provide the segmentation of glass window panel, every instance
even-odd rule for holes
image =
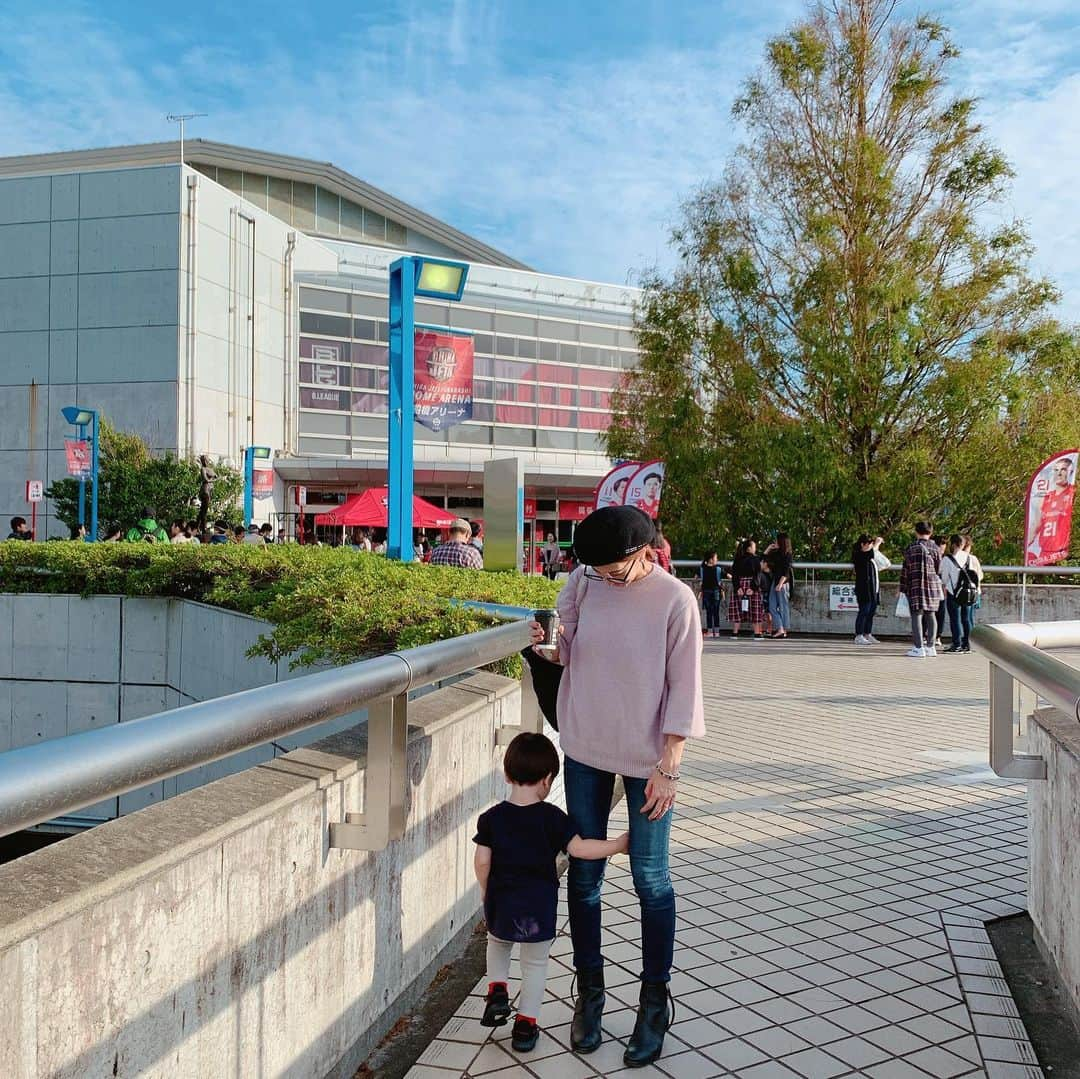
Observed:
[[[518,383],[516,386],[516,401],[526,403],[533,403],[536,399],[536,387],[534,383]]]
[[[509,360],[497,359],[493,362],[496,378],[509,379],[535,379],[536,367],[533,363],[526,363]]]
[[[299,392],[300,398],[300,408],[305,409],[314,409],[334,411],[349,411],[349,392],[345,390],[319,386],[321,387],[301,387]]]
[[[364,210],[363,233],[366,238],[384,241],[386,236],[386,219],[381,215],[366,208]]]
[[[292,224],[292,180],[271,176],[268,180],[268,211],[276,217],[286,223]]]
[[[380,345],[354,343],[352,347],[352,359],[354,363],[363,364],[385,368],[388,364],[388,347]]]
[[[537,336],[554,339],[560,341],[578,341],[578,325],[574,323],[540,319],[538,325],[538,332]]]
[[[473,410],[473,418],[475,421],[490,422],[494,420],[494,405],[486,402],[478,402],[474,401]]]
[[[474,352],[490,354],[494,352],[494,337],[489,334],[478,333],[474,335]]]
[[[389,342],[389,325],[388,321],[380,320],[377,324],[378,339],[380,342],[387,343]]]
[[[454,426],[450,431],[450,440],[451,444],[455,443],[469,445],[490,445],[492,437],[492,427],[470,423]],[[474,406],[474,419],[476,411]]]
[[[491,399],[493,394],[494,384],[492,381],[485,379],[474,379],[473,386],[474,398]]]
[[[494,360],[487,356],[476,356],[474,360],[474,373],[478,376],[491,376],[494,371]]]
[[[516,400],[516,385],[511,382],[500,381],[495,383],[496,390],[495,395],[495,400],[512,402]]]
[[[351,324],[348,318],[312,312],[300,311],[300,329],[301,333],[321,334],[331,336],[346,337],[350,335]]]
[[[581,342],[592,345],[613,346],[617,343],[617,336],[618,332],[614,327],[599,326],[583,322],[580,326],[580,338]]]
[[[539,415],[539,425],[546,427],[572,428],[577,426],[577,417],[575,411],[563,409],[541,408],[537,411]]]
[[[358,240],[363,239],[363,212],[362,207],[346,199],[342,199],[340,209],[341,236],[351,239]]]
[[[503,336],[496,336],[496,346],[495,350],[497,354],[512,357],[516,355],[516,339]]]
[[[301,287],[300,292],[300,306],[304,308],[346,313],[349,311],[349,303],[350,297],[348,293],[343,292]]]
[[[528,317],[498,313],[496,317],[495,327],[498,332],[511,335],[537,336],[537,319]]]
[[[579,362],[582,364],[590,364],[594,365],[598,363],[598,350],[590,346],[581,346],[579,352]]]
[[[453,326],[467,329],[490,332],[493,328],[493,314],[489,311],[479,311],[455,304],[452,309]],[[486,351],[491,351],[491,346],[487,345]]]
[[[523,424],[531,427],[536,425],[536,411],[534,407],[512,404],[495,404],[495,422],[500,423]]]
[[[417,301],[415,305],[415,321],[432,325],[445,326],[450,325],[449,305]]]
[[[267,176],[260,174],[243,172],[243,197],[265,211],[268,207],[267,188]]]
[[[574,388],[566,388],[560,387],[558,390],[558,405],[566,407],[572,407],[578,404],[578,391]]]
[[[536,354],[538,359],[554,362],[557,358],[557,347],[556,343],[548,341],[538,341],[536,344]]]
[[[388,303],[386,295],[374,296],[353,292],[353,314],[378,317],[387,317]]]
[[[293,222],[298,228],[311,230],[315,229],[315,185],[293,182]]]
[[[537,448],[574,450],[576,446],[576,435],[574,431],[560,430],[549,430],[539,429],[536,433]],[[538,502],[538,512],[542,508]],[[554,508],[553,504],[550,508]]]
[[[372,319],[355,319],[353,325],[353,336],[359,339],[373,341],[377,340],[378,336],[377,322]]]
[[[639,347],[636,334],[633,330],[621,329],[618,332],[618,343],[621,348],[635,350]]]
[[[583,432],[579,432],[577,438],[578,450],[588,452],[605,452],[600,436],[596,434]]]
[[[347,413],[339,415],[327,413],[304,413],[301,425],[301,430],[303,434],[349,435],[349,417]]]
[[[386,219],[386,239],[388,243],[401,247],[405,247],[407,242],[407,231],[405,226],[393,220]]]
[[[218,172],[218,183],[237,194],[242,196],[243,190],[243,175],[241,171],[227,168],[219,167]]]
[[[521,447],[533,447],[535,434],[531,428],[494,428],[494,445]]]
[[[606,431],[610,425],[611,421],[611,417],[609,413],[605,412],[579,412],[578,426],[583,430]]]
[[[580,384],[584,387],[595,387],[607,389],[613,389],[618,383],[620,376],[617,371],[599,370],[593,370],[582,368],[579,373],[580,377]]]
[[[365,367],[355,367],[353,371],[352,383],[353,387],[360,389],[374,389],[379,388],[379,372],[373,368]]]
[[[552,386],[539,385],[537,388],[537,400],[539,404],[546,405],[553,405],[557,403],[557,395],[558,391],[556,387]]]
[[[301,361],[299,377],[301,382],[308,383],[318,386],[326,386],[333,387],[342,386],[346,387],[350,385],[352,372],[351,368],[331,363],[324,363],[318,362],[310,363]]]
[[[536,358],[537,351],[536,346],[537,342],[530,339],[518,338],[518,356],[522,358],[531,359]]]
[[[348,341],[329,341],[305,337],[301,337],[299,341],[299,353],[301,358],[327,363],[348,363],[350,348]]]
[[[576,364],[580,362],[580,359],[578,346],[570,344],[560,343],[559,350],[559,357],[561,362],[565,364]]]
[[[318,186],[316,190],[317,206],[317,220],[316,231],[324,235],[337,236],[340,230],[340,197]]]
[[[349,441],[332,438],[300,437],[298,441],[298,451],[303,456],[350,456],[350,450]]]
[[[627,352],[621,352],[617,354],[617,362],[619,367],[624,370],[634,368],[638,365],[639,357],[637,353]]]
[[[386,419],[382,419],[353,416],[351,421],[353,438],[359,436],[370,439],[386,440],[388,432]]]
[[[444,430],[436,432],[429,429],[418,423],[414,423],[414,440],[420,442],[447,442],[447,432]]]
[[[358,393],[353,392],[351,407],[353,412],[380,415],[386,415],[388,407],[388,396],[383,393],[372,392]]]

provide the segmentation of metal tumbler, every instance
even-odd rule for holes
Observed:
[[[553,652],[558,649],[558,636],[560,621],[558,611],[554,609],[542,609],[534,612],[534,617],[544,631],[544,639],[536,647]]]

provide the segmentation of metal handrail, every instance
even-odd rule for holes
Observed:
[[[1006,778],[1046,779],[1046,763],[1041,756],[1015,753],[1013,746],[1013,698],[1014,680],[1019,681],[1063,713],[1080,721],[1080,671],[1057,658],[1046,654],[1041,648],[1080,646],[1080,620],[1046,623],[1023,623],[974,626],[971,632],[971,643],[976,651],[986,656],[990,662],[990,763],[995,773]]]
[[[1073,576],[1080,575],[1080,566],[1038,566],[982,565],[983,574],[1011,574],[1037,576]],[[836,563],[820,562],[793,562],[793,568],[797,570],[830,571],[852,571],[853,567],[851,562]],[[673,566],[679,568],[698,568],[701,564],[700,560],[686,559],[673,559]],[[880,568],[882,572],[894,571],[899,572],[902,567],[899,563]],[[728,567],[732,564],[730,560],[721,560],[717,564],[722,567]]]
[[[521,608],[504,608],[506,616],[518,619],[508,624],[221,697],[111,726],[55,739],[0,754],[0,837],[60,816],[95,803],[288,736],[376,702],[403,697],[411,690],[503,659],[528,646],[531,637]]]

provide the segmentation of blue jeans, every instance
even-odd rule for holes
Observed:
[[[970,634],[974,619],[974,607],[970,605],[964,606],[958,604],[950,594],[946,599],[950,622],[952,647],[970,648]]]
[[[774,585],[769,591],[768,607],[772,620],[774,631],[786,631],[790,629],[790,609],[789,586],[785,585],[782,589]]]
[[[629,816],[629,854],[633,881],[640,903],[643,964],[642,981],[666,984],[670,979],[675,933],[675,896],[669,872],[668,855],[672,810],[654,822],[640,811],[645,802],[646,779],[623,777]],[[568,875],[569,918],[574,954],[574,965],[577,970],[593,971],[603,968],[601,945],[601,889],[606,861],[570,859]],[[567,811],[582,838],[606,839],[615,775],[580,763],[567,756],[564,762]]]
[[[855,624],[855,635],[868,636],[872,634],[873,622],[876,610],[880,603],[877,595],[866,601],[860,601]]]

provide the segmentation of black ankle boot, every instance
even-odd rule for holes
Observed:
[[[576,1000],[571,1032],[571,1046],[574,1052],[585,1054],[593,1052],[600,1046],[602,1039],[601,1022],[605,999],[603,968],[593,971],[576,971]]]
[[[512,1049],[517,1052],[530,1052],[535,1048],[539,1035],[538,1025],[532,1020],[519,1016],[515,1020],[512,1032]]]
[[[669,991],[666,983],[643,983],[641,987],[636,1023],[624,1055],[624,1064],[631,1068],[644,1067],[656,1061],[660,1056],[663,1046],[664,1037],[673,1020],[673,1013],[669,1015]]]
[[[487,994],[485,1010],[480,1022],[483,1027],[496,1027],[505,1025],[511,1012],[507,986],[502,983],[492,983]]]

